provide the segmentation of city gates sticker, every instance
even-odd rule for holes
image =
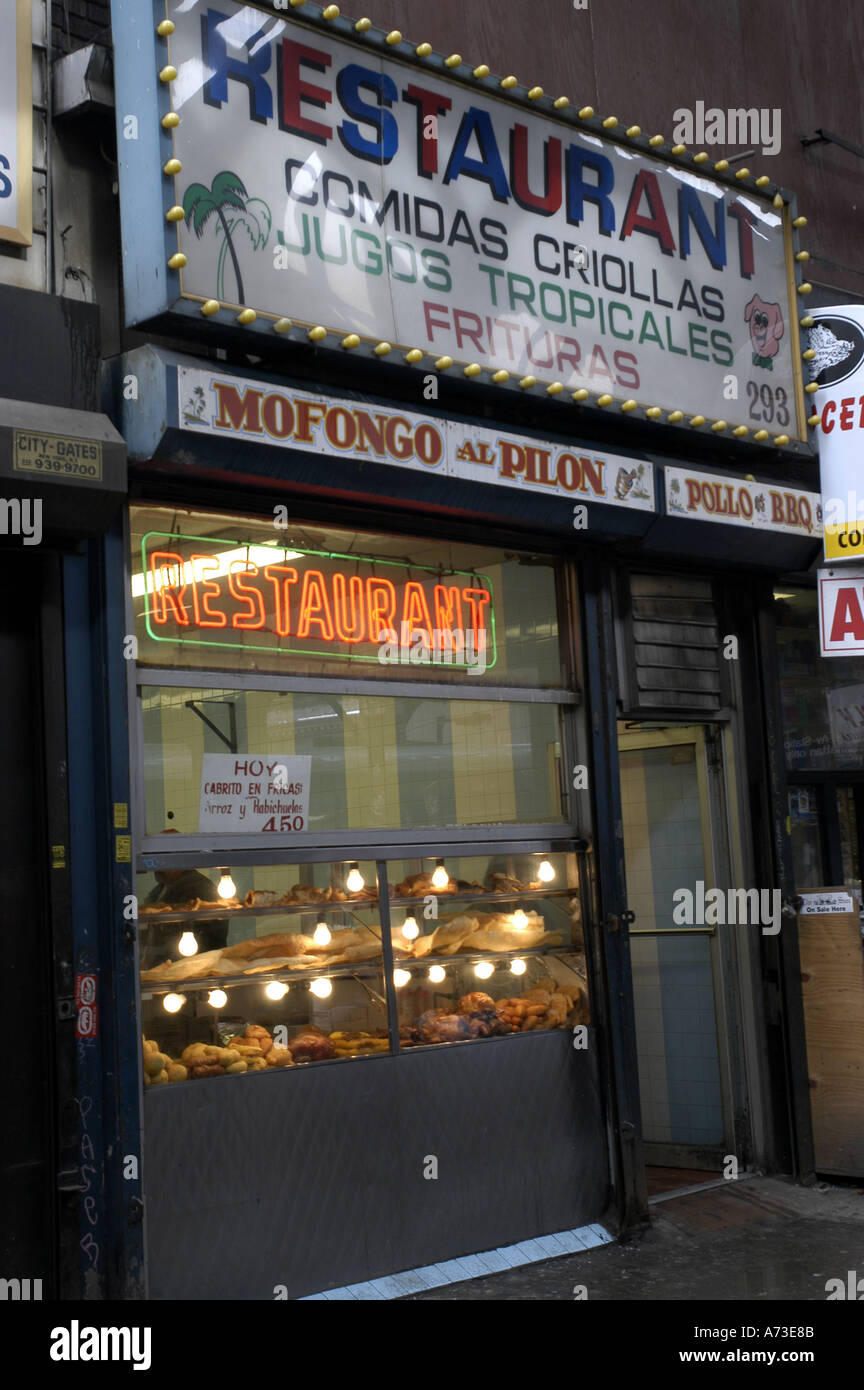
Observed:
[[[664,469],[667,513],[672,516],[796,535],[818,537],[823,532],[820,498],[818,494],[762,482],[750,482],[741,478],[705,474],[666,465]]]
[[[357,554],[313,551],[203,536],[148,532],[142,538],[142,574],[133,578],[133,598],[143,597],[147,633],[154,640],[178,645],[242,649],[246,654],[315,656],[385,664],[388,648],[396,645],[412,650],[411,664],[443,662],[455,669],[487,670],[496,664],[495,606],[491,579],[478,571],[449,570]]]
[[[180,306],[185,329],[214,336],[238,321],[252,334],[288,333],[294,344],[313,340],[330,349],[380,348],[389,365],[418,361],[470,372],[480,388],[497,382],[585,393],[588,406],[604,396],[725,424],[807,443],[794,284],[798,276],[788,212],[747,178],[737,182],[650,148],[645,136],[610,139],[597,121],[554,109],[550,100],[509,99],[498,78],[472,79],[462,63],[454,81],[439,59],[421,63],[409,41],[383,45],[380,34],[356,35],[337,17],[334,33],[310,5],[308,14],[209,0],[113,0],[119,170],[127,311],[133,324]],[[154,140],[124,138],[125,111],[157,133]],[[172,32],[156,40],[148,36],[167,18]]]
[[[616,454],[602,454],[557,442],[516,435],[409,412],[332,397],[318,396],[283,386],[180,366],[177,370],[178,418],[182,427],[215,436],[230,436],[323,455],[345,457],[474,481],[651,512],[655,511],[654,467],[650,462]]]
[[[263,757],[239,754],[203,754],[202,762],[198,833],[217,833],[236,830],[246,833],[300,833],[308,830],[311,756],[269,754]]]

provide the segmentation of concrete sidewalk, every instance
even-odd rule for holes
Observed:
[[[651,1227],[637,1239],[414,1295],[399,1301],[572,1301],[577,1287],[584,1286],[589,1301],[726,1300],[827,1301],[826,1280],[840,1278],[845,1283],[850,1269],[864,1280],[864,1189],[853,1184],[804,1187],[779,1178],[746,1177],[717,1187],[651,1203]]]

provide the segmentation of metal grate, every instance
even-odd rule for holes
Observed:
[[[629,679],[622,681],[622,687],[630,692],[629,702],[634,710],[716,711],[722,707],[721,642],[711,581],[693,577],[644,574],[632,574],[629,581],[629,611],[625,634],[625,659],[629,658]]]

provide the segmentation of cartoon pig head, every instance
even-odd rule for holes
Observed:
[[[784,327],[780,304],[767,303],[756,293],[746,306],[744,316],[749,326],[754,353],[762,358],[773,358],[779,350],[779,345],[784,333]]]

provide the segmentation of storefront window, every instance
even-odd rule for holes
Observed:
[[[137,826],[148,842],[138,857],[143,1069],[148,1087],[547,1030],[590,1021],[583,926],[585,882],[566,795],[566,749],[579,746],[574,666],[576,614],[558,615],[565,584],[554,560],[485,546],[366,534],[155,507],[132,509],[131,585],[136,637]]]
[[[826,880],[823,863],[819,817],[819,793],[814,785],[796,786],[788,788],[787,799],[795,884],[798,891],[824,886]]]
[[[783,704],[786,763],[788,770],[859,770],[864,762],[864,663],[854,658],[823,659],[820,655],[817,598],[815,590],[775,591],[779,673]]]

